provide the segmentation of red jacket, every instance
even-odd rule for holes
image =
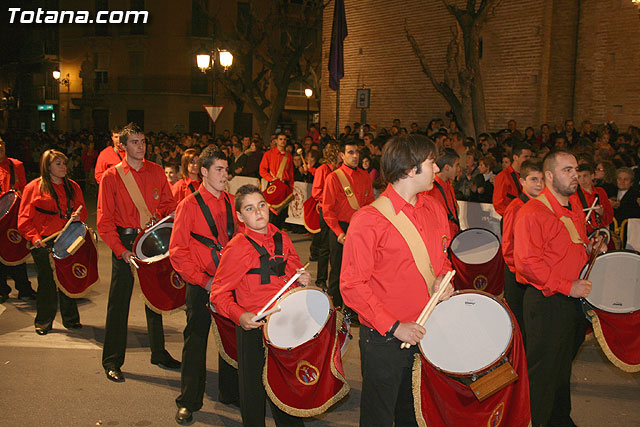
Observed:
[[[192,184],[193,189],[197,190],[200,185],[201,181],[192,179],[187,177],[188,178],[183,178],[177,181],[171,188],[172,193],[177,204],[179,203],[184,199],[190,194],[193,194],[188,184]]]
[[[322,207],[323,207],[323,216],[330,229],[338,236],[344,232],[338,222],[350,222],[351,218],[356,211],[351,206],[348,201],[344,190],[335,171],[327,176],[324,187]],[[374,196],[371,180],[367,172],[359,168],[353,169],[343,164],[340,168],[345,174],[352,190],[361,208],[373,202]]]
[[[294,171],[292,155],[285,151],[285,153],[280,153],[276,147],[264,153],[259,168],[259,173],[261,177],[269,182],[275,181],[280,164],[284,155],[287,157],[287,162],[282,175],[282,181],[286,181],[292,189],[294,185]]]
[[[4,161],[0,162],[0,194],[1,194],[11,189],[11,168],[9,163],[13,164],[14,178],[14,183],[13,188],[22,193],[27,183],[26,179],[24,166],[21,161],[7,157]]]
[[[115,150],[113,144],[103,149],[98,156],[96,161],[95,172],[95,178],[97,183],[100,184],[103,175],[106,170],[119,163],[125,158],[126,153],[121,150]]]
[[[509,204],[505,212],[503,217],[502,240],[502,251],[504,260],[510,271],[515,273],[515,268],[513,256],[514,242],[514,222],[517,214],[520,209],[526,203],[519,197]]]
[[[570,196],[570,201],[573,207],[574,206],[582,209],[591,207],[595,199],[595,195],[598,194],[599,202],[598,204],[603,207],[604,211],[603,215],[596,221],[595,210],[589,217],[590,221],[587,225],[587,235],[591,234],[596,228],[605,227],[612,223],[614,215],[613,209],[606,192],[602,187],[593,187],[594,191],[590,193],[580,187],[579,187],[577,192]],[[580,197],[579,192],[582,192],[585,198],[586,204],[583,204]],[[585,211],[585,218],[587,214]]]
[[[512,166],[510,166],[506,169],[501,171],[496,177],[494,183],[493,202],[494,208],[499,215],[503,215],[509,203],[518,197],[522,190],[522,188],[519,182],[520,174],[514,170]]]
[[[322,208],[322,202],[324,187],[326,181],[326,177],[333,171],[333,166],[330,164],[324,164],[317,168],[315,173],[312,188],[312,196],[318,203]]]
[[[427,192],[428,194],[441,203],[446,212],[450,228],[450,236],[453,238],[459,233],[460,229],[458,221],[459,220],[457,198],[456,200],[455,192],[452,185],[448,182],[446,182],[436,175],[434,184],[432,189]],[[443,198],[442,193],[436,184],[436,183],[440,185],[446,198]],[[450,213],[455,219],[455,221],[448,217]]]

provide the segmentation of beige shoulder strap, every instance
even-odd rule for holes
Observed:
[[[288,153],[287,155],[286,151],[280,163],[276,176],[277,179],[282,180],[284,172],[287,163],[288,157]]]
[[[343,188],[348,201],[352,209],[357,210],[360,208],[359,204],[355,195],[345,174],[344,171],[339,168],[336,168],[335,172],[339,180],[341,185]]]
[[[400,233],[409,247],[417,267],[423,277],[428,288],[429,294],[432,295],[436,277],[430,259],[427,249],[417,229],[407,216],[402,211],[396,215],[390,199],[384,196],[381,196],[370,204],[383,214]]]
[[[145,228],[152,216],[145,202],[141,192],[131,173],[125,174],[122,163],[121,162],[115,166],[124,184],[131,199],[139,212],[141,228]]]
[[[559,219],[564,225],[568,232],[573,243],[585,245],[575,225],[571,219],[567,216],[563,216]],[[536,199],[543,203],[550,210],[555,213],[548,199],[545,194],[540,194]]]

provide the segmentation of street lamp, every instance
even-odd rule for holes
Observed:
[[[60,70],[56,69],[52,72],[53,79],[57,81],[59,85],[67,87],[67,131],[71,131],[71,124],[70,103],[70,75],[71,74],[67,73],[65,78],[61,78],[61,74]]]
[[[203,45],[196,54],[196,63],[201,72],[205,73],[211,68],[211,83],[212,87],[211,92],[211,104],[215,106],[215,60],[216,54],[218,54],[220,63],[225,72],[233,63],[233,54],[227,50],[215,48],[209,51]],[[215,129],[212,127],[212,135]]]
[[[309,130],[309,106],[310,98],[311,98],[313,94],[313,90],[310,88],[306,88],[304,92],[307,99],[306,119],[306,121],[307,133]]]

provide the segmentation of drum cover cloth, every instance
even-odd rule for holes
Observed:
[[[304,216],[304,226],[310,233],[315,234],[320,232],[320,219],[318,209],[318,204],[317,200],[310,196],[303,204]]]
[[[21,197],[14,191],[9,191],[0,196],[0,263],[10,266],[18,265],[24,262],[30,253],[26,246],[27,242],[21,235],[17,229],[17,223],[18,213]]]
[[[212,329],[217,348],[220,355],[228,364],[237,369],[238,368],[236,332],[235,325],[231,320],[215,312],[211,311],[213,319],[212,325]]]
[[[499,241],[493,233],[487,230],[476,228],[461,231],[452,241],[449,250],[452,265],[456,272],[453,281],[456,290],[471,289],[484,291],[497,296],[502,294],[504,290],[504,261]]]
[[[49,255],[51,267],[54,273],[54,280],[58,288],[70,298],[79,298],[84,296],[88,292],[89,288],[99,281],[98,270],[98,256],[92,231],[87,228],[85,232],[85,241],[74,254],[61,259],[53,256],[53,254]]]
[[[597,309],[588,312],[591,318],[595,335],[604,353],[613,364],[622,370],[628,372],[640,372],[640,332],[640,310],[632,313],[611,313]]]
[[[139,268],[131,267],[132,269],[135,281],[139,284],[146,304],[151,310],[159,314],[168,313],[181,309],[185,305],[186,291],[186,283],[172,267],[169,257],[168,256],[158,261],[150,263],[149,262],[140,260],[136,261]]]

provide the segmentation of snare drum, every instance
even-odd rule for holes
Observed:
[[[458,272],[454,278],[454,286],[456,290],[470,289],[489,292],[494,295],[500,295],[504,289],[504,260],[502,254],[500,242],[497,236],[489,230],[478,228],[470,228],[456,235],[452,241],[449,250],[453,267]]]
[[[613,238],[609,229],[604,227],[594,230],[588,237],[590,240],[594,238],[599,235],[602,235],[604,238],[604,242],[610,252],[616,249],[615,242]]]
[[[283,295],[276,301],[275,306],[280,306],[281,310],[268,316],[263,332],[266,343],[279,349],[291,349],[303,344],[318,336],[319,332],[324,328],[333,310],[333,306],[328,296],[322,289],[312,286],[294,288]]]
[[[85,243],[85,236],[87,232],[87,227],[82,221],[74,221],[68,225],[64,231],[57,237],[53,244],[51,251],[52,257],[59,259],[64,259],[75,254],[80,247]]]
[[[494,297],[487,293],[468,290],[456,292],[451,298],[438,304],[428,319],[425,325],[426,332],[419,344],[420,350],[427,361],[441,372],[454,377],[469,377],[473,380],[500,363],[508,354],[513,343],[514,325],[508,309]]]
[[[628,313],[640,310],[640,253],[623,250],[604,253],[597,256],[589,278],[592,283],[592,289],[586,300],[591,305],[601,310],[613,313]],[[588,266],[585,266],[580,274],[582,278],[586,272]]]
[[[133,244],[133,251],[137,258],[148,263],[157,262],[169,256],[169,246],[171,234],[173,226],[173,218],[168,218],[149,227],[144,230],[138,235]]]
[[[27,247],[27,241],[21,235],[17,229],[17,224],[18,212],[21,199],[17,192],[13,190],[9,190],[0,196],[0,263],[11,266],[20,264],[24,262],[30,253]]]

